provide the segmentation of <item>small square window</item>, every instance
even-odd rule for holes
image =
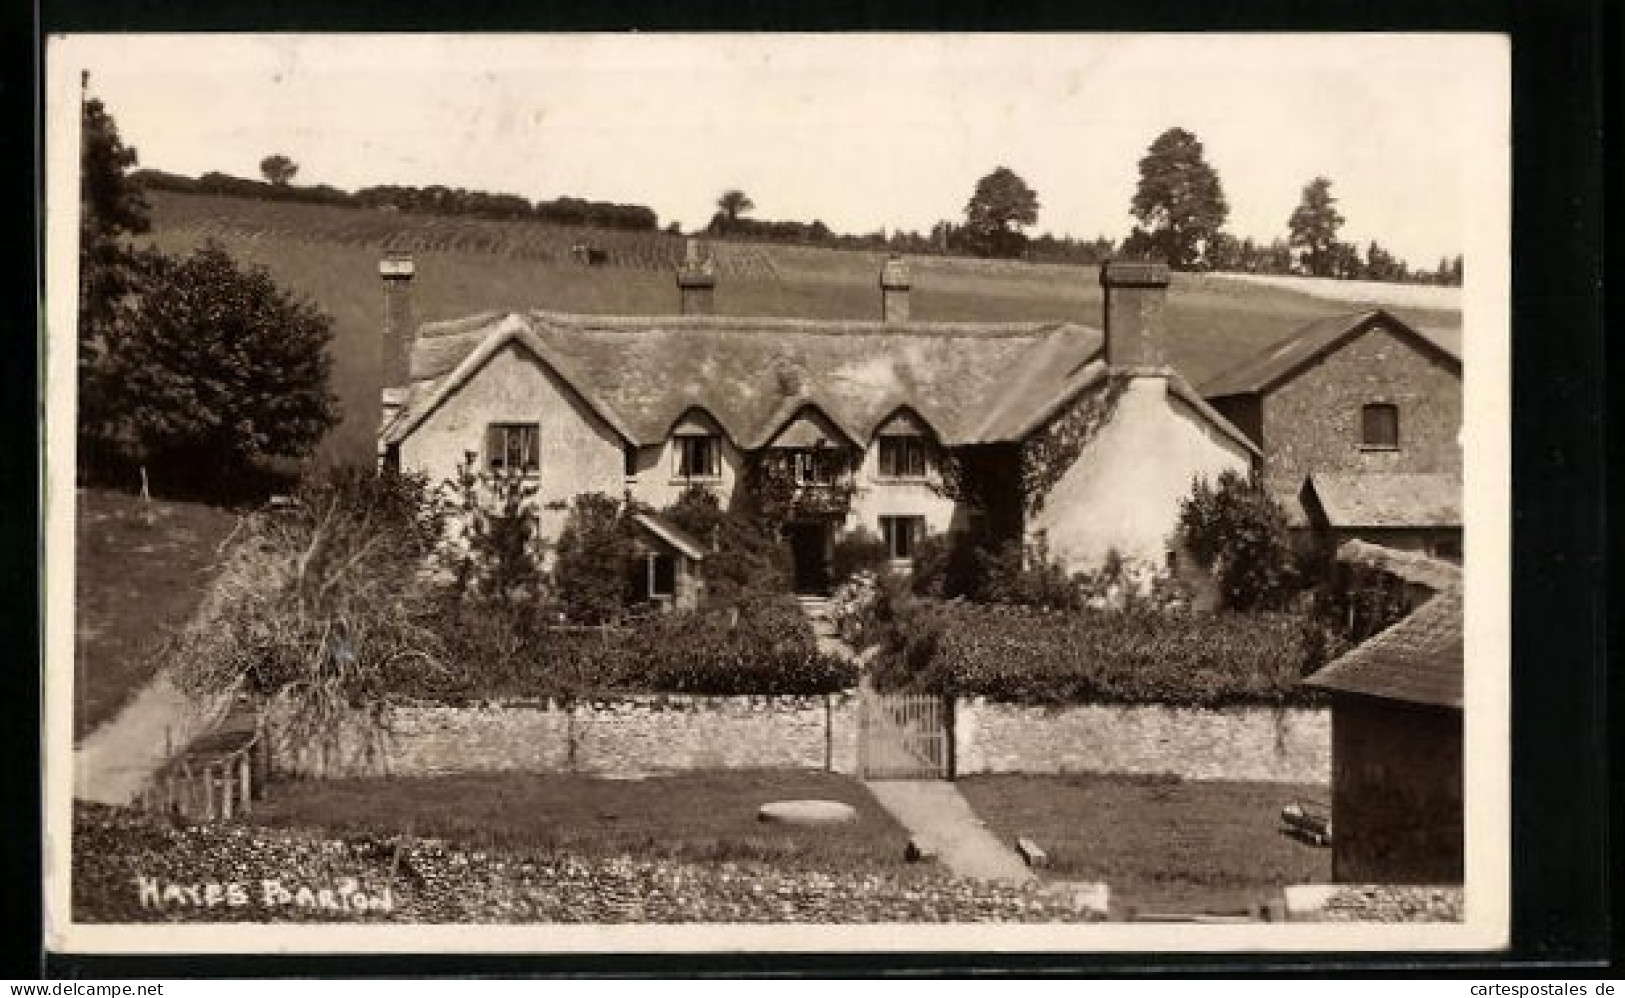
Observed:
[[[487,469],[493,472],[511,472],[534,473],[539,469],[539,425],[534,423],[501,423],[490,425],[487,430],[486,451]]]
[[[1399,449],[1399,423],[1397,406],[1386,403],[1373,403],[1363,406],[1361,428],[1362,432],[1361,443],[1363,448],[1390,450]]]
[[[881,516],[880,521],[881,532],[891,559],[897,561],[911,560],[917,543],[924,536],[925,522],[923,516]]]

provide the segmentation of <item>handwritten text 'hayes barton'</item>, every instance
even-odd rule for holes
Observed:
[[[313,886],[269,879],[247,884],[237,881],[190,883],[164,883],[153,877],[137,876],[135,880],[141,906],[145,908],[203,908],[259,906],[268,908],[293,907],[348,913],[389,912],[395,908],[391,890],[386,887],[374,893],[363,891],[355,878],[342,878],[333,886]]]

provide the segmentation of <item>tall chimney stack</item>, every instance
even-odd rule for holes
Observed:
[[[1105,361],[1111,368],[1164,367],[1168,364],[1165,341],[1165,300],[1170,277],[1167,265],[1159,262],[1111,260],[1100,269],[1100,281],[1104,292]]]
[[[410,286],[415,273],[414,259],[410,253],[390,251],[379,261],[379,273],[384,283],[385,308],[383,341],[380,361],[382,399],[382,422],[385,426],[398,413],[405,402],[410,383],[410,360],[414,337]]]
[[[910,276],[906,262],[899,255],[893,254],[886,261],[881,271],[879,280],[881,291],[883,321],[888,323],[907,322],[910,317]]]
[[[679,313],[685,315],[707,315],[715,313],[715,287],[717,282],[714,259],[697,239],[690,238],[686,243],[685,258],[678,270],[676,279],[679,292]]]

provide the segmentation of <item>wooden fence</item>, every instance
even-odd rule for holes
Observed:
[[[200,740],[167,763],[143,788],[135,803],[146,810],[205,820],[225,820],[251,812],[253,801],[262,799],[270,768],[269,742],[262,723],[257,722],[251,731],[224,731]]]

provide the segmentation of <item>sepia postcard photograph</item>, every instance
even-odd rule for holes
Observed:
[[[203,34],[58,35],[46,41],[46,947],[61,953],[584,952],[1487,952],[1506,946],[1509,920],[1509,43],[1494,34]]]

